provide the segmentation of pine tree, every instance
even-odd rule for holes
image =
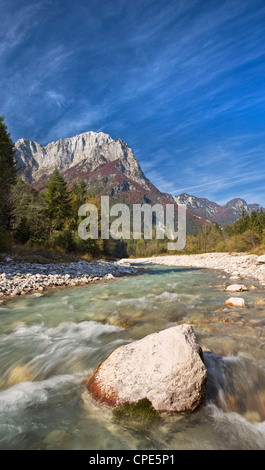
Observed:
[[[17,174],[16,169],[14,144],[11,139],[10,135],[7,131],[7,127],[4,122],[4,117],[0,115],[0,227],[6,229],[10,229],[11,214],[12,208],[10,197],[12,185],[15,183]]]
[[[50,177],[47,185],[47,189],[45,195],[45,199],[47,210],[47,214],[50,224],[51,230],[61,230],[63,227],[66,221],[71,215],[70,194],[67,187],[67,183],[63,177],[60,173],[57,168],[56,168]]]
[[[85,183],[84,179],[81,179],[79,183],[76,179],[73,183],[70,194],[71,196],[71,201],[73,216],[73,217],[76,222],[78,211],[80,206],[86,202],[87,195],[88,195],[86,183]]]
[[[250,227],[250,217],[246,210],[244,206],[243,206],[239,220],[236,221],[233,227],[233,229],[232,233],[235,234],[241,234],[248,230]]]
[[[262,223],[261,220],[260,213],[257,211],[253,210],[250,217],[250,228],[256,232],[261,234],[263,229]]]

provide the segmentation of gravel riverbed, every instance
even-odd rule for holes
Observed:
[[[147,258],[142,258],[126,260],[120,260],[121,264],[126,261],[132,265],[137,264],[156,264],[172,266],[179,266],[215,269],[221,270],[231,275],[231,279],[235,280],[239,279],[250,278],[254,279],[265,285],[265,255],[260,256],[241,253],[232,254],[228,253],[204,253],[206,254],[184,255],[172,255],[158,256]]]
[[[0,264],[0,296],[2,300],[19,295],[30,295],[38,293],[40,294],[47,289],[55,287],[72,286],[83,285],[95,281],[111,279],[122,276],[126,276],[137,273],[137,269],[127,264],[126,260],[122,263],[102,261],[93,261],[93,262],[82,260],[76,262],[66,263],[51,263],[47,264],[29,263],[21,261],[16,262],[7,256]]]

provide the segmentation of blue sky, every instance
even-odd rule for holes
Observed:
[[[22,137],[37,141],[44,145],[51,141],[92,130],[106,132],[113,138],[123,138],[132,149],[146,175],[160,190],[174,194],[185,192],[223,204],[235,197],[242,197],[250,203],[256,202],[265,205],[265,0],[133,0],[0,0],[1,16],[0,43],[0,112],[14,141]]]

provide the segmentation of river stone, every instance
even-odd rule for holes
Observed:
[[[182,412],[189,413],[195,410],[201,403],[206,394],[207,371],[202,358],[202,351],[196,340],[192,325],[183,324],[147,336],[142,339],[120,347],[113,351],[98,367],[87,382],[87,388],[91,395],[99,402],[113,408],[121,405],[126,402],[134,403],[144,398],[149,399],[156,410],[160,412]]]
[[[238,307],[245,307],[245,302],[243,298],[237,297],[232,297],[230,298],[223,303],[226,305]]]
[[[226,288],[226,291],[231,292],[237,292],[246,291],[248,290],[246,286],[238,284],[234,284],[229,286]]]

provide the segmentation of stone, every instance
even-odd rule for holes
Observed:
[[[265,264],[265,255],[262,255],[258,257],[257,260],[257,264]]]
[[[150,334],[142,339],[120,347],[114,350],[97,368],[87,382],[87,389],[94,399],[107,407],[114,408],[125,403],[135,403],[142,399],[147,398],[152,404],[155,410],[159,412],[192,413],[202,402],[206,393],[207,371],[202,358],[202,351],[197,342],[193,329],[191,325],[184,324],[163,330],[157,333]]]
[[[109,273],[105,275],[104,278],[104,279],[108,279],[108,280],[116,278],[112,275],[114,274]]]
[[[231,292],[239,292],[246,291],[248,290],[246,286],[238,284],[234,284],[226,287],[226,291]]]
[[[265,299],[257,299],[259,300],[255,301],[255,304],[260,305],[265,305]]]
[[[243,298],[237,297],[232,297],[230,298],[223,303],[226,305],[238,307],[245,307],[245,300]]]

